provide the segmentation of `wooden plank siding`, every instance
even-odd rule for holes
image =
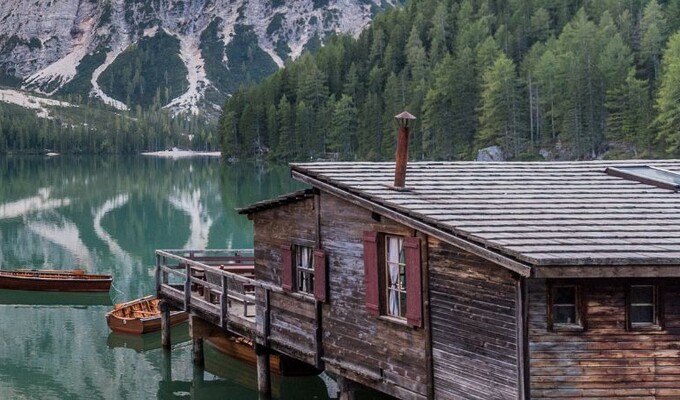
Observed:
[[[314,242],[316,233],[314,201],[312,197],[259,211],[253,214],[254,228],[255,278],[281,287],[282,281],[282,270],[281,245],[289,245],[296,241]],[[295,293],[271,293],[270,302],[270,333],[269,340],[272,349],[291,356],[312,365],[315,359],[314,330],[315,311],[313,298]],[[258,297],[259,304],[264,304],[263,299]],[[258,317],[258,323],[263,323]],[[262,293],[257,294],[261,297]]]
[[[537,279],[529,281],[529,334],[531,399],[573,398],[592,399],[611,398],[630,399],[680,399],[680,280],[668,279],[663,281],[594,279],[569,281],[580,284],[582,297],[585,328],[583,332],[549,332],[548,327],[548,280]],[[627,331],[625,292],[627,283],[644,284],[647,282],[661,282],[662,319],[666,322],[663,331]]]
[[[369,315],[365,305],[364,267],[362,233],[370,230],[404,236],[413,236],[415,231],[383,217],[378,222],[372,216],[371,212],[333,196],[322,193],[320,201],[321,211],[321,239],[328,258],[328,270],[329,290],[328,303],[323,305],[323,351],[327,370],[349,378],[365,385],[401,399],[424,399],[427,395],[427,363],[425,333],[424,329],[407,326],[406,321],[398,322],[384,317]]]
[[[519,391],[517,356],[516,277],[509,271],[478,257],[435,239],[429,238],[429,258],[431,315],[435,397],[439,399],[517,399]]]

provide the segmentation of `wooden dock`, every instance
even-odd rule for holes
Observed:
[[[268,291],[276,288],[267,287],[254,279],[254,258],[251,250],[157,250],[156,255],[156,289],[158,296],[173,308],[191,313],[220,328],[249,338],[266,337],[266,331],[257,329],[256,318],[256,290]]]
[[[281,288],[255,279],[255,270],[253,250],[156,250],[156,294],[165,304],[163,313],[167,322],[170,308],[181,310],[190,313],[190,327],[193,345],[193,363],[204,368],[203,343],[205,338],[233,334],[252,339],[257,357],[258,383],[260,392],[266,395],[271,395],[269,359],[269,339],[271,331],[270,310],[270,297],[272,292],[282,292]],[[170,347],[170,329],[163,328],[163,342],[166,349]],[[169,327],[169,321],[164,324]]]

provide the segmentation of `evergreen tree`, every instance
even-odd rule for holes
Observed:
[[[640,23],[641,36],[640,49],[641,58],[645,64],[651,65],[652,73],[648,75],[653,81],[657,81],[660,68],[660,54],[666,39],[666,21],[664,17],[660,6],[656,0],[651,0],[644,9],[643,16]]]
[[[680,145],[680,102],[677,101],[680,99],[680,31],[669,39],[661,66],[660,86],[656,100],[656,107],[658,114],[654,122],[658,132],[657,138],[665,145],[665,151],[669,154],[679,155]]]
[[[522,143],[522,133],[519,125],[520,121],[519,100],[518,90],[519,84],[516,75],[516,69],[512,60],[502,53],[484,75],[480,121],[480,125],[477,138],[478,147],[483,147],[491,145],[500,145],[506,153],[516,157],[520,154]]]
[[[332,152],[343,154],[351,158],[355,153],[357,146],[357,111],[350,96],[344,95],[336,102],[332,120],[331,137],[329,138],[328,149]]]

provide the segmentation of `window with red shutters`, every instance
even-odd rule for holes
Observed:
[[[418,237],[405,237],[379,233],[370,231],[363,234],[364,254],[364,273],[366,297],[365,302],[367,311],[372,315],[378,315],[382,313],[387,316],[405,320],[407,324],[416,327],[422,327],[422,280],[421,243]]]

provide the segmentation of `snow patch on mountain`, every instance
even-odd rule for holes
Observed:
[[[239,25],[249,27],[245,31],[255,33],[258,46],[267,53],[278,67],[283,67],[285,59],[299,57],[309,41],[315,38],[322,40],[329,32],[344,32],[356,35],[371,21],[373,4],[380,7],[395,5],[395,1],[379,0],[335,0],[321,6],[313,0],[285,1],[273,2],[266,0],[160,0],[152,2],[139,0],[84,1],[80,0],[3,0],[0,5],[0,74],[12,75],[23,80],[23,88],[52,96],[76,77],[85,57],[100,52],[107,53],[102,65],[88,65],[86,81],[91,83],[92,89],[90,94],[119,109],[127,109],[127,105],[111,96],[98,83],[98,78],[127,48],[143,37],[154,37],[160,28],[180,41],[180,57],[188,71],[187,79],[189,84],[186,93],[169,100],[166,106],[174,111],[186,110],[196,113],[206,91],[212,84],[203,59],[201,35],[212,21],[220,20],[219,33],[226,47],[240,30],[234,29]],[[221,55],[222,64],[229,70],[229,61],[224,50]]]
[[[18,105],[28,109],[35,110],[38,116],[42,118],[51,118],[49,111],[46,107],[72,107],[73,105],[67,102],[44,98],[36,96],[16,90],[4,89],[0,89],[0,102]]]

